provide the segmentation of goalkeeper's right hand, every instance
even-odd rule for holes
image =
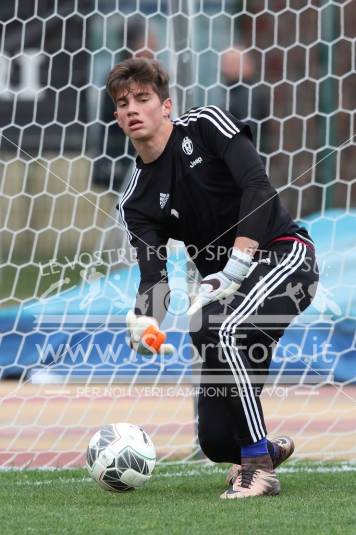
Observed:
[[[166,339],[166,334],[160,330],[157,320],[155,318],[147,316],[136,316],[134,312],[131,309],[127,314],[126,318],[127,326],[130,335],[129,342],[130,347],[135,350],[135,351],[144,355],[151,355],[157,353],[163,355],[169,355],[174,353],[174,345],[164,343]]]

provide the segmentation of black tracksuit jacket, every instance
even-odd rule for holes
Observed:
[[[156,283],[166,281],[166,243],[170,237],[184,242],[202,277],[223,269],[236,237],[243,236],[258,241],[260,249],[268,249],[268,244],[277,237],[298,235],[310,240],[307,232],[296,224],[281,203],[278,195],[268,179],[264,166],[253,144],[250,129],[227,111],[215,106],[195,108],[173,121],[173,130],[162,154],[153,162],[146,164],[138,156],[132,178],[123,195],[119,208],[123,224],[128,232],[131,244],[136,248],[141,277],[139,296],[147,292],[152,299],[151,289]],[[152,315],[152,307],[148,306],[146,313]]]

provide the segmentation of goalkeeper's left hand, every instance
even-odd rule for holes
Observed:
[[[126,317],[127,327],[130,335],[129,344],[132,349],[139,353],[146,355],[151,355],[156,353],[168,355],[174,353],[174,345],[164,343],[166,339],[166,334],[160,330],[157,320],[155,318],[147,316],[136,316],[133,311],[129,311]]]
[[[250,268],[252,260],[251,256],[237,249],[233,249],[231,256],[223,270],[213,274],[209,275],[202,279],[197,296],[188,310],[187,315],[193,315],[204,306],[210,303],[227,297],[235,293],[240,287]]]

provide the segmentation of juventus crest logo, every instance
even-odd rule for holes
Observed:
[[[169,198],[170,194],[168,193],[160,193],[160,205],[161,209],[163,209],[167,202]]]
[[[182,143],[182,149],[187,156],[188,154],[188,156],[192,154],[194,149],[193,146],[193,144],[190,138],[186,136],[183,140]]]

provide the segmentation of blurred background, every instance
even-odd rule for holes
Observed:
[[[331,208],[349,209],[355,201],[354,167],[355,149],[351,139],[354,126],[355,89],[354,50],[355,6],[353,2],[301,1],[241,1],[237,0],[127,1],[63,0],[59,3],[49,0],[1,3],[0,114],[2,163],[0,168],[1,258],[2,303],[30,297],[44,290],[35,264],[50,258],[59,259],[103,247],[117,247],[122,238],[116,224],[115,205],[129,174],[134,154],[113,120],[113,106],[105,91],[106,76],[113,65],[134,54],[158,58],[170,69],[172,94],[176,100],[175,116],[193,106],[217,104],[225,107],[237,116],[252,123],[257,147],[264,158],[273,183],[296,219]]]
[[[302,357],[309,355],[316,340],[318,358],[328,343],[329,373],[322,381],[354,385],[356,378],[356,354],[354,334],[356,328],[355,249],[356,242],[355,119],[355,42],[356,10],[355,1],[309,0],[83,0],[8,0],[0,3],[0,288],[0,378],[15,378],[31,382],[31,370],[50,367],[67,359],[67,348],[47,358],[41,352],[49,340],[56,349],[68,341],[72,348],[84,347],[84,353],[66,363],[66,372],[81,367],[83,381],[89,381],[100,361],[97,349],[88,356],[88,337],[104,347],[124,341],[106,318],[125,310],[134,297],[138,276],[125,236],[119,223],[116,206],[131,175],[135,154],[113,119],[113,105],[104,89],[109,69],[126,57],[141,56],[159,59],[170,72],[175,117],[192,107],[216,103],[251,124],[257,149],[263,158],[272,182],[294,217],[309,229],[316,243],[322,274],[320,291],[314,304],[314,319],[288,340],[301,347]],[[345,446],[346,455],[354,454],[355,427],[347,423],[349,446]],[[183,253],[178,253],[170,268],[174,279],[176,261],[187,262]],[[107,375],[117,378],[119,366],[114,361]],[[97,330],[88,336],[88,317]],[[80,317],[79,325],[73,328],[73,313]],[[179,368],[177,376],[187,372],[188,365]],[[126,377],[130,380],[137,369],[133,366]],[[152,374],[163,373],[162,362]],[[5,398],[14,391],[5,387]],[[182,437],[185,447],[192,440]],[[306,372],[304,361],[299,374]],[[317,357],[311,368],[318,368]]]

